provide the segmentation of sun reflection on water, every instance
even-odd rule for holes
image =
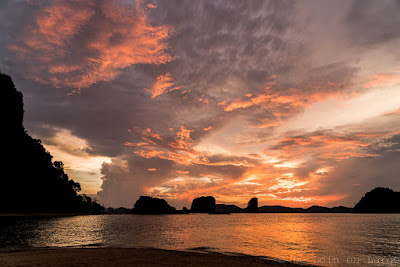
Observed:
[[[222,215],[195,214],[191,215],[110,215],[58,217],[0,217],[0,249],[5,250],[30,247],[64,247],[95,246],[118,247],[151,247],[180,250],[195,249],[205,249],[228,253],[237,253],[275,258],[291,261],[297,261],[313,263],[320,265],[333,265],[326,262],[328,258],[338,258],[342,263],[349,257],[358,257],[362,260],[359,266],[366,262],[368,256],[395,257],[400,254],[399,242],[400,238],[400,215],[315,214],[240,214]]]

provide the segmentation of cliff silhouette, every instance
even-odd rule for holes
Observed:
[[[193,200],[190,211],[192,213],[216,213],[216,202],[214,197],[210,196],[204,197],[206,196],[201,196],[203,197],[196,198]]]
[[[11,78],[7,75],[0,73],[0,110],[2,125],[2,129],[0,132],[1,139],[3,140],[2,149],[3,158],[0,162],[0,166],[2,173],[0,177],[1,184],[0,195],[0,213],[98,213],[102,211],[103,207],[85,195],[77,195],[81,189],[80,184],[70,179],[64,171],[63,163],[59,161],[53,162],[50,153],[46,151],[41,142],[41,140],[32,138],[26,131],[23,125],[24,107],[22,93],[17,90]]]
[[[259,212],[258,205],[258,199],[254,197],[255,198],[250,199],[249,203],[248,201],[248,207],[247,205],[246,212],[249,213],[257,213]]]
[[[358,213],[400,213],[400,192],[396,192],[388,188],[378,187],[368,192],[367,192],[355,206],[354,211]]]
[[[168,204],[164,199],[154,198],[153,198],[149,196],[140,196],[140,197],[136,202],[132,211],[132,213],[139,214],[174,214],[176,211],[176,209]]]

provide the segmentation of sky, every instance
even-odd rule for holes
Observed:
[[[353,205],[368,191],[380,185],[400,191],[400,15],[400,1],[347,0],[337,1],[243,1],[193,0],[189,1],[65,0],[1,0],[0,5],[0,70],[12,77],[17,87],[24,95],[25,112],[24,125],[30,135],[40,139],[56,160],[63,161],[69,177],[81,183],[83,193],[94,197],[106,207],[131,207],[141,194],[162,198],[178,208],[189,206],[194,197],[212,195],[218,202],[245,207],[250,198],[257,197],[260,205],[283,205],[293,207]]]

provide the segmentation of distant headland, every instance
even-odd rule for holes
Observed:
[[[215,198],[211,196],[202,196],[194,199],[189,211],[185,206],[182,210],[178,210],[171,206],[163,199],[155,198],[148,196],[141,196],[135,204],[133,209],[120,208],[116,209],[109,208],[104,211],[110,214],[132,213],[135,214],[182,214],[197,213],[220,214],[243,213],[400,213],[400,192],[396,192],[391,189],[387,188],[378,187],[369,192],[352,208],[341,206],[330,208],[315,205],[308,208],[294,208],[282,206],[264,206],[258,207],[258,200],[256,197],[250,198],[247,208],[241,208],[235,205],[217,204]]]
[[[400,192],[396,192],[388,188],[378,187],[367,193],[365,195],[354,207],[354,211],[358,213],[400,213]]]

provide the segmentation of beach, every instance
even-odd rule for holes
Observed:
[[[51,249],[44,248],[38,249],[16,251],[0,252],[0,266],[97,266],[301,266],[293,263],[283,263],[276,261],[264,259],[259,257],[227,255],[213,252],[181,251],[166,250],[147,248],[53,248]]]

